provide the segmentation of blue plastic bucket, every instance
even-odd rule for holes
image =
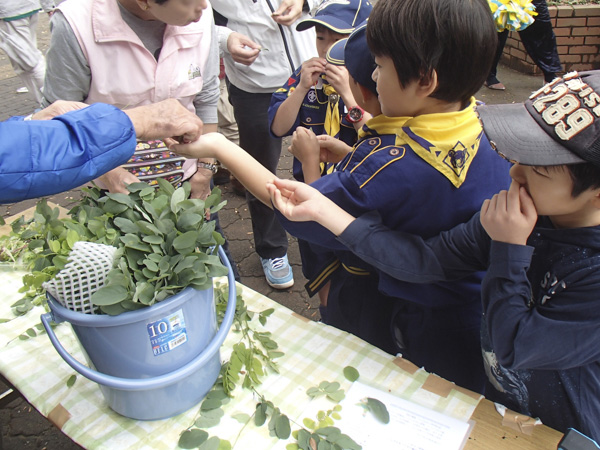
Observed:
[[[228,268],[229,295],[227,309],[219,330],[217,332],[216,314],[212,288],[201,291],[188,288],[169,298],[150,307],[113,316],[84,314],[66,309],[49,295],[47,300],[51,311],[41,316],[42,322],[55,349],[70,366],[82,375],[98,384],[110,408],[124,416],[140,420],[156,420],[171,417],[189,409],[201,401],[216,381],[221,365],[219,350],[228,333],[234,317],[236,304],[235,282],[230,265],[223,251],[219,248],[219,255]],[[50,320],[59,323],[65,321],[70,323],[82,347],[90,368],[79,362],[62,346],[50,325]]]

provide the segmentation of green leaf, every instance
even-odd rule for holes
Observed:
[[[132,221],[128,219],[122,217],[118,217],[114,219],[114,221],[115,225],[124,233],[137,233],[140,231],[138,226]]]
[[[358,370],[351,366],[346,366],[343,370],[344,375],[348,381],[352,382],[356,381],[359,377],[360,375],[358,371]]]
[[[71,375],[68,379],[66,383],[67,387],[70,388],[74,385],[77,379],[77,376],[75,375]]]
[[[163,237],[156,235],[147,235],[142,238],[142,241],[149,244],[160,244],[164,243],[164,241]]]
[[[256,407],[254,420],[255,418],[255,425],[258,427],[262,426],[265,423],[266,419],[266,410],[267,408],[265,403],[258,403]]]
[[[206,399],[202,402],[201,407],[201,411],[207,411],[212,410],[218,408],[220,408],[222,404],[221,400],[212,398],[214,399]]]
[[[189,231],[179,236],[174,239],[173,243],[173,247],[180,253],[191,253],[196,246],[196,242],[197,232],[193,231]]]
[[[376,418],[376,419],[385,424],[389,423],[390,419],[388,410],[384,403],[374,398],[366,398],[366,404],[367,408]]]
[[[342,434],[340,438],[338,438],[335,442],[338,446],[346,450],[362,450],[362,447],[358,444],[351,438],[348,436],[344,434]]]
[[[179,212],[180,208],[182,207],[178,204],[187,198],[183,187],[175,190],[171,198],[170,209],[175,213]]]
[[[214,436],[212,437],[211,437],[206,441],[199,447],[199,450],[218,450],[220,445],[220,440],[218,437]]]
[[[232,446],[230,442],[227,440],[225,440],[221,439],[220,442],[218,449],[219,450],[232,450]]]
[[[70,229],[67,233],[66,240],[68,245],[70,249],[73,249],[75,243],[81,240],[79,234],[75,231]]]
[[[194,424],[197,427],[203,429],[210,428],[215,426],[219,424],[221,418],[217,418],[201,416],[201,417],[196,420]]]
[[[336,391],[340,388],[340,383],[336,382],[333,382],[322,388],[325,392],[330,393],[332,393]]]
[[[275,431],[278,438],[283,440],[288,439],[291,433],[290,421],[286,415],[282,414],[276,420],[275,427]]]
[[[126,289],[122,286],[118,285],[109,285],[101,288],[93,294],[91,295],[90,299],[93,304],[101,306],[104,305],[113,305],[118,303],[128,298],[128,293]]]
[[[205,431],[198,429],[193,429],[191,430],[186,430],[180,437],[178,444],[180,448],[187,449],[193,449],[198,447],[204,443],[208,438],[209,434]]]
[[[250,420],[250,416],[248,414],[244,413],[235,413],[237,414],[233,414],[231,417],[240,423],[244,424],[248,422]]]
[[[306,392],[308,396],[312,397],[316,397],[320,395],[322,395],[322,391],[318,388],[314,387],[310,387]]]
[[[339,403],[341,401],[345,398],[345,394],[343,390],[339,390],[331,393],[326,393],[327,397],[334,401]]]
[[[309,418],[304,418],[303,421],[303,425],[308,429],[313,430],[316,428],[316,424],[315,421]]]

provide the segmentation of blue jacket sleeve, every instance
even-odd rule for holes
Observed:
[[[490,240],[480,223],[478,212],[471,220],[439,235],[425,240],[419,236],[390,229],[384,226],[378,212],[370,212],[358,218],[350,224],[337,239],[363,260],[394,279],[414,283],[432,283],[442,281],[455,280],[487,268]]]
[[[293,73],[282,87],[272,94],[270,105],[268,109],[268,118],[269,132],[273,137],[277,138],[291,135],[300,124],[300,113],[298,112],[294,123],[290,128],[287,133],[281,136],[277,136],[272,132],[271,127],[278,110],[281,105],[288,97],[291,91],[293,91],[300,82],[300,75],[301,67]]]
[[[96,104],[89,107],[58,116],[51,120],[41,121],[12,120],[0,123],[0,134],[2,138],[0,145],[0,203],[10,203],[57,193],[77,187],[126,162],[133,154],[136,144],[136,137],[133,125],[127,115],[115,107],[104,104]]]

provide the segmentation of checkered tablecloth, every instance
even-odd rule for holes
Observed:
[[[322,324],[310,321],[244,286],[238,285],[249,310],[260,312],[271,307],[275,309],[264,328],[272,333],[285,355],[279,359],[280,373],[267,376],[258,390],[293,421],[300,425],[305,417],[314,419],[318,411],[332,409],[333,403],[325,398],[310,399],[305,390],[323,381],[338,381],[345,390],[352,385],[343,375],[343,367],[351,365],[360,372],[360,381],[461,420],[468,421],[481,398],[417,367],[403,359],[394,357],[347,333]],[[10,319],[0,324],[0,371],[44,416],[48,417],[74,441],[87,449],[175,449],[181,433],[193,424],[198,415],[199,406],[170,419],[145,422],[125,418],[109,409],[97,385],[78,374],[75,386],[67,387],[67,380],[75,373],[55,351],[45,332],[25,340],[18,337],[41,322],[39,316],[46,311],[42,307],[37,307],[24,316],[16,317],[9,306],[23,295],[18,293],[23,272],[5,269],[0,271],[0,319]],[[223,407],[225,414],[219,425],[206,430],[209,434],[229,441],[237,449],[284,449],[287,443],[270,436],[266,426],[257,428],[252,421],[245,425],[238,418],[253,416],[257,399],[250,391],[238,388],[233,399]],[[79,361],[85,360],[69,325],[62,322],[54,331],[65,348]],[[239,341],[239,335],[230,331],[221,351],[221,359],[227,359],[233,345]],[[352,437],[352,430],[341,430]],[[292,430],[300,428],[292,423]],[[255,328],[263,327],[256,321]]]

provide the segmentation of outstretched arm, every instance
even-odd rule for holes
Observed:
[[[267,183],[275,178],[275,175],[263,166],[240,147],[226,139],[221,133],[209,133],[203,135],[200,139],[189,144],[177,144],[170,147],[172,151],[188,158],[202,158],[209,157],[218,159],[253,195],[269,207],[271,207],[270,197],[266,187]]]

